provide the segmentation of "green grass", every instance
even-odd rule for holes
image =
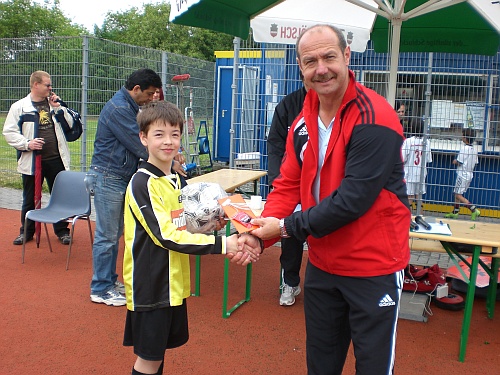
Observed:
[[[2,135],[0,138],[0,187],[4,187],[22,189],[22,185],[20,176],[17,172],[17,159],[16,150],[8,144]],[[76,141],[68,143],[71,156],[71,169],[74,170],[88,169],[90,165],[92,156],[98,116],[87,118],[86,146],[85,149],[86,152],[85,163],[82,163],[82,155],[84,155],[82,148],[83,137]],[[209,171],[210,160],[209,155],[200,155],[200,164],[205,171]],[[213,130],[211,126],[208,126],[208,136],[210,144],[210,149],[213,153],[212,136]],[[195,140],[198,130],[200,120],[196,120],[195,134],[190,137]],[[2,129],[7,114],[3,113],[0,116],[0,122]],[[199,136],[205,136],[203,130]],[[47,191],[47,187],[44,185],[44,191]]]

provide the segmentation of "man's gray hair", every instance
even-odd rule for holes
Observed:
[[[299,58],[300,60],[299,45],[301,40],[303,36],[303,35],[312,30],[318,28],[329,28],[337,35],[339,43],[339,46],[343,54],[347,46],[347,43],[343,33],[342,30],[335,26],[327,24],[318,24],[316,25],[315,25],[305,29],[299,36],[296,43],[296,48],[297,58]]]

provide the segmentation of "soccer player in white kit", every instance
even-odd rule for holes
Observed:
[[[458,218],[460,206],[462,204],[471,211],[471,220],[475,220],[480,214],[480,210],[463,196],[469,187],[473,177],[473,171],[478,161],[478,155],[473,146],[473,142],[475,137],[475,130],[471,128],[466,128],[462,130],[462,139],[463,143],[460,148],[459,153],[455,160],[453,160],[453,164],[457,166],[457,176],[454,190],[455,200],[455,204],[453,212],[445,215],[446,218]]]
[[[418,118],[412,118],[410,122],[410,133],[414,135],[404,140],[402,147],[402,153],[408,198],[413,209],[413,202],[418,199],[420,194],[426,194],[426,189],[425,180],[427,173],[427,164],[432,162],[432,154],[429,140],[426,140],[425,155],[424,152],[424,141],[422,136],[424,127],[422,119]],[[420,181],[422,173],[424,174],[424,181],[423,185],[420,185]]]

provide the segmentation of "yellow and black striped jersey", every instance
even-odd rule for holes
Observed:
[[[126,191],[124,213],[124,230],[125,250],[123,264],[123,274],[126,291],[127,308],[132,311],[145,311],[168,306],[179,306],[190,294],[190,277],[189,254],[225,254],[225,236],[218,237],[211,235],[189,233],[186,229],[185,216],[181,199],[180,179],[177,174],[167,175],[148,162],[142,162],[130,182]]]

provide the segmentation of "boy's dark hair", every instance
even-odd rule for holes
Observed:
[[[184,119],[180,110],[173,104],[167,101],[159,101],[155,102],[151,102],[143,107],[137,116],[137,121],[141,132],[147,134],[150,126],[154,122],[158,120],[167,123],[167,122],[172,126],[179,126],[181,133],[183,132]]]
[[[466,138],[467,144],[472,144],[474,141],[475,135],[475,130],[472,128],[464,128],[462,131],[462,135]]]
[[[142,92],[150,87],[158,88],[162,89],[162,82],[160,77],[157,73],[150,69],[146,68],[142,68],[133,72],[127,79],[125,83],[125,87],[127,90],[131,90],[137,85],[139,85]]]
[[[415,118],[411,118],[409,125],[409,132],[414,135],[422,135],[424,132],[424,121],[420,118],[416,117],[418,118],[413,117]]]

